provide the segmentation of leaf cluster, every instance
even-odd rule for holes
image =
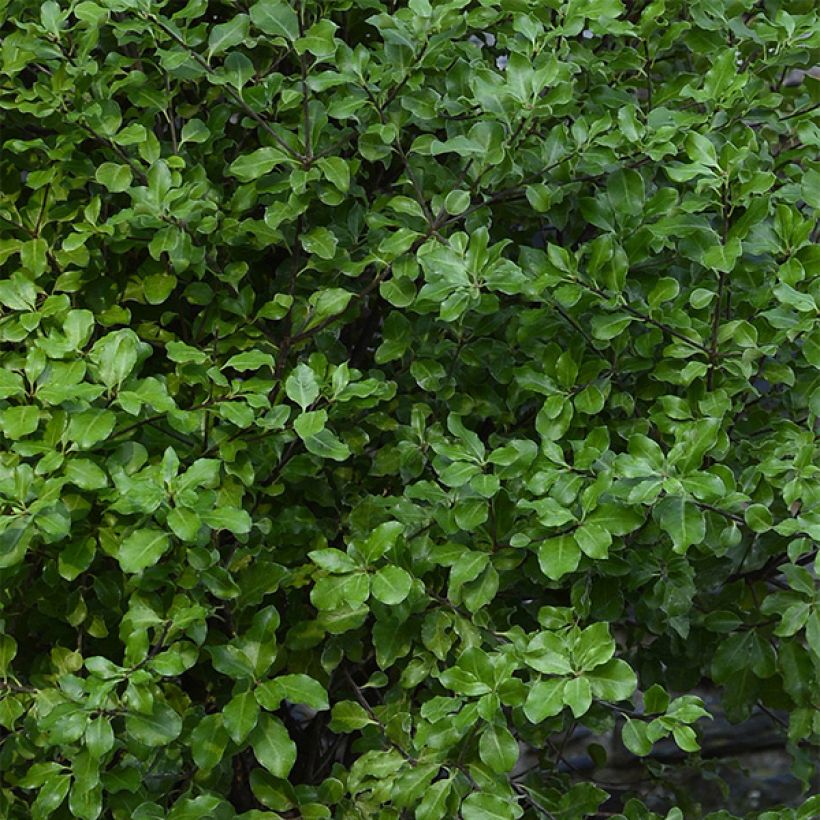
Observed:
[[[818,11],[810,0],[211,0],[0,0],[0,817],[19,819],[446,818],[679,818],[706,813],[679,775],[697,766],[716,776],[703,726],[722,713],[737,723],[768,716],[805,795],[764,815],[768,820],[807,820],[820,812],[813,788],[820,737],[820,469],[817,424],[820,413],[820,104]],[[586,732],[624,746],[643,776],[612,787],[604,745],[590,743],[582,768],[566,752]]]

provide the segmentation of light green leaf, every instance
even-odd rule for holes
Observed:
[[[247,14],[238,14],[228,21],[214,26],[210,29],[208,44],[208,56],[211,57],[222,53],[232,47],[238,45],[247,39],[250,21]]]
[[[716,150],[714,144],[705,136],[693,131],[689,135],[687,139],[686,146],[687,153],[694,162],[701,163],[715,168],[719,167]]]
[[[378,570],[373,577],[371,587],[371,594],[378,600],[385,604],[394,605],[401,603],[409,594],[412,584],[412,577],[402,568],[392,565],[388,565]]]
[[[40,413],[39,408],[35,405],[10,406],[0,412],[0,430],[8,439],[15,440],[31,435],[38,427]]]
[[[537,681],[530,686],[523,709],[526,716],[529,721],[536,724],[541,722],[549,717],[553,717],[562,711],[564,704],[564,689],[566,680],[558,678]]]
[[[264,367],[274,368],[275,363],[272,355],[258,350],[251,350],[233,356],[224,364],[223,369],[229,367],[241,372],[245,372],[251,370],[257,370]]]
[[[347,192],[350,186],[350,170],[346,161],[340,157],[327,157],[318,159],[317,163],[325,176],[340,192]]]
[[[578,546],[588,557],[599,560],[607,558],[609,548],[612,543],[612,537],[608,530],[596,523],[586,522],[575,530],[574,535],[575,541]]]
[[[488,792],[473,792],[466,797],[461,806],[461,815],[464,820],[514,820],[521,815],[521,810],[516,801],[504,799]]]
[[[295,368],[287,379],[285,385],[286,395],[305,411],[319,396],[319,385],[312,369],[306,364],[302,363]]]
[[[479,753],[481,760],[497,773],[503,773],[511,771],[514,767],[519,757],[519,748],[517,742],[506,726],[502,727],[494,724],[486,728],[482,734],[479,743]]]
[[[590,708],[592,701],[592,692],[589,680],[585,677],[568,678],[564,687],[563,696],[564,703],[569,706],[575,718],[579,718],[585,714]]]
[[[167,704],[155,700],[152,714],[146,714],[131,712],[126,716],[125,723],[127,733],[146,746],[153,747],[166,746],[173,742],[180,734],[182,729],[182,721],[178,713]]]
[[[265,146],[243,155],[234,160],[229,167],[229,172],[243,182],[249,182],[268,174],[278,164],[285,160],[286,156],[281,150],[269,146]]]
[[[119,546],[116,557],[125,573],[138,573],[158,562],[170,546],[170,539],[164,531],[153,528],[144,528],[133,531]]]
[[[194,118],[187,121],[181,130],[180,139],[180,145],[188,142],[197,144],[207,142],[210,136],[210,132],[206,124],[200,119]]]
[[[634,692],[637,685],[637,679],[635,673],[627,662],[619,659],[612,659],[602,665],[597,667],[591,671],[585,673],[584,677],[590,684],[593,695],[597,698],[612,701],[627,700]]]
[[[257,700],[262,707],[272,711],[278,709],[282,700],[287,700],[293,703],[303,704],[311,708],[319,710],[327,710],[329,706],[327,693],[324,687],[316,680],[305,674],[290,674],[280,676],[273,680],[262,683],[257,687],[255,695]]]
[[[323,410],[309,411],[301,413],[294,421],[293,425],[295,430],[301,439],[306,440],[311,437],[319,434],[324,428],[327,421],[327,412]]]
[[[702,543],[706,529],[704,513],[694,503],[681,496],[667,496],[656,506],[653,512],[660,526],[671,538],[676,552],[683,553],[692,545]]]
[[[390,521],[381,524],[374,528],[370,534],[363,540],[354,542],[358,551],[368,563],[372,563],[382,556],[395,545],[404,528],[400,522]]]
[[[245,534],[250,531],[252,524],[252,520],[247,511],[241,509],[225,507],[219,507],[213,510],[202,512],[200,515],[202,521],[211,528],[217,530],[228,530],[235,534]]]
[[[231,740],[238,744],[242,743],[256,726],[260,715],[260,710],[254,692],[249,690],[235,696],[227,703],[222,712],[222,719],[225,729]]]
[[[223,721],[222,714],[217,714],[204,715],[191,734],[191,746],[194,763],[201,769],[208,770],[212,769],[222,761],[229,739],[228,735],[223,727]]]
[[[260,0],[250,8],[250,17],[253,25],[267,34],[284,37],[290,41],[295,41],[299,34],[299,27],[297,14],[289,3],[284,0]]]
[[[627,749],[637,756],[643,757],[651,753],[653,743],[647,738],[646,725],[640,721],[627,718],[622,730],[622,740]]]
[[[117,387],[131,374],[137,364],[140,342],[135,332],[130,329],[122,329],[108,334],[95,343],[90,352],[90,359],[96,366],[98,374],[101,380],[108,388]]]
[[[284,726],[277,718],[262,713],[259,718],[259,722],[250,737],[251,746],[258,761],[269,772],[276,777],[286,778],[290,772],[296,760],[297,749]]]
[[[326,428],[316,434],[311,436],[305,440],[305,448],[311,453],[325,459],[331,459],[337,461],[344,461],[349,457],[351,452],[348,446],[343,442],[329,429]]]
[[[75,443],[77,448],[82,450],[91,448],[96,444],[108,438],[112,432],[116,423],[117,417],[115,413],[109,410],[93,409],[72,415],[66,434],[67,439]]]
[[[111,162],[106,162],[97,167],[95,174],[95,179],[112,193],[119,193],[128,190],[131,185],[133,176],[131,169],[127,164],[119,164]]]
[[[538,548],[538,559],[541,570],[551,580],[558,581],[565,575],[576,570],[580,561],[581,552],[572,535],[562,535],[542,541]]]
[[[452,790],[452,778],[447,778],[433,783],[425,790],[423,798],[416,808],[415,813],[416,820],[442,820],[447,814],[447,802]]]
[[[303,247],[308,253],[315,254],[323,259],[330,260],[335,256],[338,240],[336,236],[327,228],[323,227],[316,227],[301,236],[301,243]]]
[[[191,510],[184,508],[176,507],[168,513],[167,519],[167,523],[176,537],[185,542],[194,542],[201,525],[201,520],[198,514]]]

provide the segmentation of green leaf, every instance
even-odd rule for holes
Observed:
[[[646,724],[639,721],[627,718],[622,730],[622,740],[627,749],[637,756],[643,757],[649,755],[654,744],[647,738]]]
[[[579,527],[574,533],[575,542],[584,554],[593,559],[604,559],[608,557],[608,550],[612,543],[612,537],[608,530],[601,526],[595,523],[586,522]]]
[[[170,547],[170,539],[164,531],[153,528],[142,528],[134,531],[119,545],[116,556],[123,571],[127,573],[138,573],[157,563]]]
[[[395,545],[404,528],[399,522],[389,521],[376,526],[366,538],[355,542],[356,549],[368,563],[373,563]]]
[[[0,675],[4,678],[7,676],[11,662],[17,656],[17,643],[12,636],[4,634],[0,636]]]
[[[296,760],[297,749],[280,720],[262,712],[257,725],[250,737],[250,742],[256,758],[263,767],[275,777],[286,778],[290,772]]]
[[[574,640],[572,650],[574,666],[577,670],[588,671],[595,668],[608,661],[615,652],[615,642],[610,633],[608,624],[602,623],[597,623],[581,631]]]
[[[295,41],[299,34],[298,16],[289,3],[284,0],[260,0],[250,8],[250,18],[254,26],[267,34],[284,37],[291,41]]]
[[[820,210],[820,171],[814,168],[809,168],[802,174],[801,191],[802,197],[807,204],[816,210]]]
[[[327,228],[323,227],[318,227],[301,236],[301,243],[303,247],[308,253],[315,254],[323,259],[329,260],[334,258],[339,239]]]
[[[590,708],[592,701],[592,692],[589,680],[585,677],[575,677],[566,681],[563,692],[563,699],[565,704],[570,707],[573,715],[576,718],[583,716]]]
[[[180,145],[188,142],[198,144],[207,142],[210,137],[210,131],[205,123],[201,119],[194,118],[187,121],[182,128],[180,136]]]
[[[393,605],[401,603],[409,594],[412,584],[412,578],[404,569],[392,565],[388,565],[378,570],[373,577],[371,587],[371,595],[384,604]]]
[[[258,724],[260,713],[259,706],[253,691],[247,691],[233,697],[224,707],[222,713],[222,720],[226,733],[234,743],[241,744]]]
[[[596,667],[591,671],[585,673],[584,677],[590,684],[593,695],[597,698],[611,701],[626,700],[633,694],[637,686],[637,678],[629,664],[619,659],[612,659],[604,664]]]
[[[193,759],[198,768],[210,771],[222,761],[229,739],[228,735],[223,727],[222,714],[211,714],[203,717],[191,733],[192,753]]]
[[[319,386],[315,375],[310,367],[306,364],[302,363],[295,368],[285,382],[286,395],[305,411],[319,396]]]
[[[104,716],[100,716],[90,721],[85,732],[85,743],[89,752],[94,758],[99,759],[109,752],[114,746],[115,738],[110,718]]]
[[[331,715],[330,729],[334,732],[338,732],[347,733],[360,730],[366,726],[375,723],[368,713],[360,704],[350,701],[339,701],[333,705]]]
[[[511,771],[514,767],[519,757],[519,750],[518,743],[507,728],[493,724],[487,727],[482,734],[479,743],[479,753],[481,760],[497,773],[503,773]]]
[[[24,392],[23,380],[21,376],[8,370],[0,370],[0,399],[5,399],[18,396]]]
[[[461,815],[464,820],[513,820],[520,816],[520,809],[515,801],[507,800],[487,792],[473,792],[466,797],[461,806]]]
[[[705,136],[693,131],[689,133],[686,144],[686,149],[689,156],[692,160],[715,168],[719,167],[716,150],[712,142]]]
[[[654,508],[654,513],[661,528],[671,537],[675,552],[684,553],[689,546],[700,543],[704,540],[706,530],[704,513],[694,504],[681,496],[667,496]]]
[[[310,53],[320,59],[326,59],[332,57],[335,53],[336,48],[334,36],[337,25],[328,19],[323,19],[311,26],[295,43],[295,48],[298,54]]]
[[[242,182],[249,182],[259,178],[271,172],[274,167],[285,160],[286,156],[281,150],[266,145],[247,154],[241,155],[230,164],[229,169],[230,174],[236,177]]]
[[[98,166],[95,173],[95,178],[100,184],[105,186],[111,193],[118,193],[126,191],[130,188],[133,177],[131,168],[126,164],[119,164],[111,162],[106,162]]]
[[[301,439],[306,440],[319,434],[325,427],[327,420],[327,412],[324,410],[310,411],[301,413],[294,421],[293,425],[295,430]]]
[[[12,440],[17,440],[31,435],[38,428],[40,412],[38,407],[33,405],[7,407],[0,412],[0,428],[4,436]]]
[[[63,802],[68,794],[72,779],[67,775],[59,775],[55,774],[47,778],[39,790],[36,798],[31,806],[31,817],[35,820],[41,820],[53,814]]]
[[[327,710],[329,706],[328,697],[324,687],[316,680],[305,674],[290,674],[280,676],[273,680],[261,684],[257,687],[255,695],[257,700],[262,707],[271,711],[278,709],[282,700],[287,700],[293,703],[303,704],[311,708],[319,710]]]
[[[182,729],[182,722],[177,712],[166,704],[154,701],[153,711],[149,714],[143,714],[131,712],[127,715],[125,721],[126,731],[141,744],[151,747],[167,746],[179,737]]]
[[[225,368],[230,367],[240,372],[244,372],[252,370],[257,370],[264,367],[268,367],[274,369],[275,363],[272,355],[258,350],[251,350],[232,356],[224,365]]]
[[[576,570],[580,560],[581,552],[572,535],[561,535],[541,542],[538,548],[538,559],[541,570],[548,578],[554,581],[560,580],[563,576]]]
[[[95,343],[90,352],[90,359],[96,366],[99,377],[107,388],[119,387],[132,372],[137,364],[140,342],[135,332],[129,329],[123,329],[108,334]]]
[[[676,743],[683,751],[690,752],[696,752],[700,750],[700,746],[693,728],[689,726],[678,726],[673,727],[673,736]]]
[[[109,410],[95,409],[75,414],[71,418],[66,435],[69,441],[75,442],[77,448],[82,450],[91,449],[96,444],[107,439],[113,431],[117,418],[115,413]]]
[[[210,58],[246,41],[248,35],[250,20],[247,14],[238,14],[225,23],[215,25],[211,28],[208,43],[208,54]]]
[[[614,213],[619,217],[624,214],[631,215],[636,215],[641,212],[644,202],[644,184],[642,176],[638,171],[631,169],[620,169],[607,178],[607,196]]]
[[[422,799],[416,808],[415,814],[416,820],[441,820],[447,816],[447,802],[452,790],[452,777],[434,782],[425,791]]]
[[[751,504],[744,512],[744,520],[751,530],[757,533],[767,532],[772,526],[773,520],[771,512],[767,507],[761,504]]]
[[[536,724],[556,715],[562,711],[564,704],[564,690],[566,683],[563,679],[556,678],[536,682],[530,686],[524,706],[524,713],[529,721]]]
[[[542,631],[532,637],[527,645],[524,655],[524,659],[529,666],[543,673],[560,675],[569,674],[573,671],[567,645],[565,639],[558,635],[547,631]]]
[[[213,510],[201,513],[200,518],[207,525],[213,529],[218,530],[228,530],[235,534],[241,535],[249,532],[252,525],[252,520],[249,514],[244,510],[225,507],[219,507]]]
[[[325,429],[309,437],[305,441],[305,447],[309,452],[322,458],[338,461],[345,461],[350,455],[350,450],[348,446],[337,438],[329,429]]]
[[[733,270],[742,252],[742,246],[740,240],[736,237],[731,237],[724,246],[724,244],[713,245],[705,251],[702,257],[702,264],[706,267],[720,272],[727,273]]]
[[[610,340],[622,334],[634,319],[630,316],[622,315],[594,316],[591,323],[593,337],[600,340]]]
[[[324,175],[340,192],[344,193],[348,191],[351,178],[348,164],[342,157],[326,157],[318,159],[317,163]]]
[[[471,200],[469,192],[465,190],[453,190],[448,193],[444,201],[444,206],[447,212],[452,215],[457,215],[466,211],[470,205]]]
[[[177,507],[168,512],[167,523],[176,537],[185,542],[193,542],[196,538],[202,522],[199,516],[191,510]]]

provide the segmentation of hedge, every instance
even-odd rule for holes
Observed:
[[[146,820],[300,818],[671,818],[704,816],[700,795],[677,776],[700,768],[713,777],[714,750],[700,747],[711,717],[742,723],[768,715],[798,784],[791,807],[767,807],[766,820],[818,817],[820,798],[810,796],[820,740],[820,612],[818,608],[820,331],[819,17],[812,0],[408,0],[45,0],[0,0],[0,816]],[[605,745],[624,744],[642,777],[611,787]],[[595,740],[581,770],[565,754],[582,729]],[[711,818],[731,818],[730,799]]]

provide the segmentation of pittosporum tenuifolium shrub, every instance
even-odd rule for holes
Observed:
[[[246,0],[0,0],[0,357],[0,815],[4,818],[227,819],[296,818],[683,818],[706,812],[680,772],[718,773],[703,731],[718,718],[741,724],[762,718],[790,760],[796,783],[790,804],[764,817],[809,819],[820,812],[811,784],[820,734],[820,612],[818,608],[820,349],[819,161],[818,13],[810,0],[450,0]],[[605,749],[623,743],[639,775],[613,787]],[[594,741],[580,769],[566,754],[584,733]]]

